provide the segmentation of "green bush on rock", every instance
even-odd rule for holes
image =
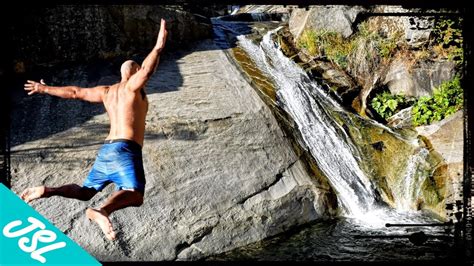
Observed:
[[[439,121],[461,109],[463,106],[463,91],[460,82],[460,77],[456,76],[454,79],[442,83],[435,91],[432,97],[420,97],[412,109],[413,125],[416,126],[430,124],[435,121]]]
[[[439,121],[461,109],[463,106],[463,91],[460,82],[460,77],[456,76],[454,79],[444,82],[434,90],[434,94],[430,97],[424,96],[416,100],[400,95],[392,95],[389,91],[384,91],[375,95],[372,99],[370,103],[371,108],[379,114],[383,119],[387,119],[402,109],[406,108],[413,105],[412,114],[412,122],[413,126],[427,125],[433,123],[431,122]]]

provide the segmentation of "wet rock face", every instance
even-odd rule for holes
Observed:
[[[463,111],[461,110],[454,114],[440,121],[427,126],[416,127],[417,132],[422,136],[427,144],[430,148],[430,153],[441,158],[441,164],[438,165],[433,174],[433,178],[436,183],[446,186],[442,191],[443,192],[447,203],[453,203],[458,200],[462,200],[463,166],[463,151],[464,143],[463,132],[464,124]]]
[[[111,219],[118,234],[118,241],[108,242],[98,227],[87,221],[83,213],[88,206],[100,207],[115,187],[110,185],[88,202],[53,197],[32,202],[32,206],[93,256],[102,261],[125,261],[194,260],[233,249],[285,231],[295,226],[330,217],[337,207],[333,203],[334,195],[308,173],[301,159],[294,151],[272,114],[248,83],[228,60],[227,56],[210,41],[204,41],[189,49],[163,55],[160,65],[147,86],[149,106],[143,152],[145,174],[147,180],[144,204],[138,208],[129,208],[112,213]],[[19,140],[12,148],[13,191],[17,193],[30,186],[58,186],[69,183],[81,184],[91,168],[98,150],[107,134],[109,121],[101,106],[91,110],[79,107],[92,104],[42,95],[35,95],[16,106],[20,110],[12,113],[17,133],[27,128],[33,136],[43,128],[51,128],[50,135],[40,134],[25,141]],[[99,68],[94,71],[108,76],[92,81],[83,80],[82,76],[71,76],[71,83],[93,86],[100,82],[112,81],[119,76]],[[62,116],[81,117],[72,125],[57,131]],[[31,120],[21,118],[30,115]],[[53,115],[60,119],[50,119]]]
[[[168,36],[167,49],[176,49],[194,40],[206,38],[211,36],[211,26],[197,21],[193,15],[173,7],[145,6],[136,5],[122,6],[59,6],[46,8],[32,8],[20,11],[16,18],[22,23],[13,23],[11,31],[14,54],[13,58],[17,64],[21,63],[30,68],[34,65],[53,65],[58,63],[76,61],[86,61],[99,58],[110,58],[118,56],[128,56],[149,51],[155,44],[160,25],[160,18],[167,19]]]

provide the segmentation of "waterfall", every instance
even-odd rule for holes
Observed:
[[[239,43],[244,50],[255,59],[255,64],[275,81],[277,88],[278,104],[293,117],[307,147],[321,169],[328,178],[336,191],[340,205],[346,215],[360,217],[375,207],[375,193],[370,181],[360,168],[354,155],[354,150],[345,131],[333,119],[327,110],[343,111],[342,107],[330,97],[323,92],[319,85],[311,81],[304,71],[282,53],[271,39],[271,34],[279,29],[266,33],[259,47],[244,36],[238,36]]]
[[[418,215],[407,213],[402,214],[398,211],[405,211],[409,210],[414,199],[420,192],[420,185],[423,180],[421,174],[424,168],[420,168],[429,153],[426,149],[420,148],[418,153],[409,158],[404,177],[398,187],[394,189],[397,210],[386,208],[376,202],[377,194],[373,185],[358,163],[362,157],[346,131],[336,120],[334,114],[351,124],[352,116],[315,82],[295,63],[283,54],[276,43],[272,40],[272,36],[280,27],[267,33],[258,45],[243,35],[237,36],[238,44],[250,57],[253,62],[265,75],[273,80],[277,96],[277,104],[292,117],[307,149],[315,160],[318,166],[328,179],[335,191],[344,216],[351,218],[357,223],[363,226],[376,227],[383,227],[386,222],[413,222],[425,219]],[[369,124],[384,130],[396,138],[401,139],[409,145],[417,145],[416,139],[407,140],[389,128],[374,121],[368,120]]]
[[[358,226],[373,228],[384,228],[386,223],[421,223],[434,220],[427,213],[411,211],[421,194],[421,185],[426,179],[426,172],[430,167],[426,162],[429,152],[421,146],[417,138],[407,136],[373,120],[363,118],[346,110],[321,86],[310,78],[303,69],[282,53],[279,46],[271,37],[282,28],[270,27],[266,34],[257,36],[253,33],[253,24],[246,22],[239,22],[217,18],[212,20],[216,44],[222,49],[238,47],[237,51],[244,52],[258,72],[270,81],[276,95],[275,104],[290,116],[294,122],[292,126],[301,138],[301,146],[311,154],[321,172],[325,175],[336,194],[342,215]],[[372,128],[371,131],[382,132],[413,150],[418,148],[418,153],[410,155],[400,169],[400,175],[404,178],[398,178],[387,190],[378,190],[380,185],[374,178],[372,170],[367,168],[364,149],[356,141],[364,139],[365,127]],[[395,209],[390,208],[380,199],[385,199],[395,204]],[[393,233],[402,229],[390,228]],[[229,54],[231,60],[240,60]],[[262,27],[262,23],[258,22],[257,27]]]

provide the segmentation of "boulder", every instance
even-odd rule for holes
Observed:
[[[355,22],[358,15],[366,10],[365,8],[358,6],[314,6],[308,10],[301,8],[293,9],[290,16],[289,23],[289,28],[295,39],[298,39],[300,35],[305,29],[310,28],[314,30],[325,30],[334,31],[340,33],[347,38],[354,32],[353,23]]]
[[[450,61],[421,61],[414,66],[411,66],[412,63],[403,58],[398,58],[393,60],[388,68],[383,84],[388,86],[391,93],[395,95],[402,95],[414,97],[429,96],[433,95],[434,89],[440,85],[444,81],[448,81],[454,78],[456,72],[455,69],[456,66],[454,62]]]
[[[430,125],[416,127],[417,133],[427,138],[431,144],[432,148],[440,154],[444,159],[446,163],[450,164],[463,163],[463,147],[464,143],[463,132],[464,124],[463,111],[461,110],[454,114],[438,122],[436,122]]]

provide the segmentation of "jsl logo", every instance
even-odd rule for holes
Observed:
[[[44,264],[47,261],[43,254],[56,249],[64,248],[67,244],[64,242],[59,242],[47,245],[39,248],[38,242],[45,243],[50,243],[54,242],[57,238],[56,234],[52,231],[45,229],[46,227],[42,222],[32,216],[27,219],[30,224],[26,226],[21,227],[23,221],[19,220],[16,220],[9,223],[4,227],[2,232],[5,237],[12,238],[16,238],[20,237],[18,243],[19,248],[25,252],[30,253],[31,258],[39,261]],[[36,230],[31,239],[23,235],[25,235]]]

